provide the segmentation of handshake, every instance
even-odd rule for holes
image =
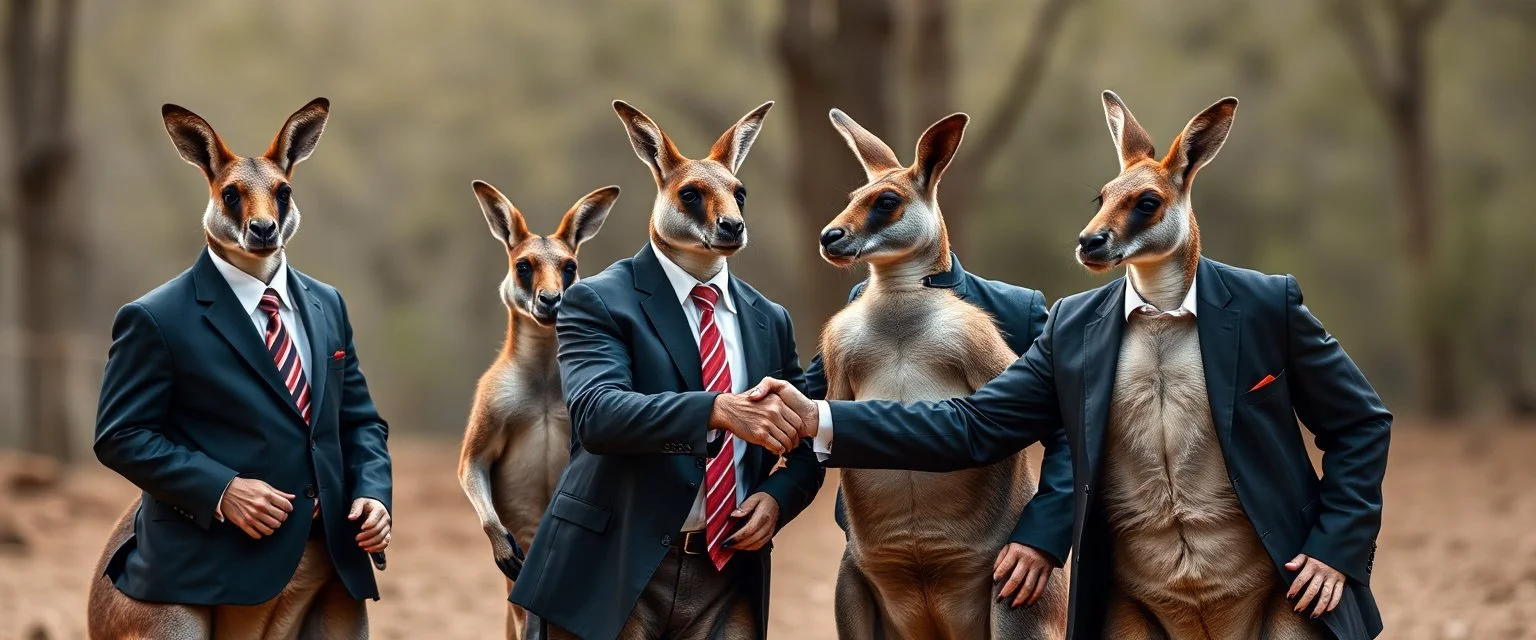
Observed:
[[[716,399],[710,419],[710,429],[724,429],[746,442],[762,446],[777,455],[785,455],[797,447],[801,438],[813,438],[818,431],[819,419],[817,405],[794,387],[785,381],[769,377],[763,379],[758,385],[741,394],[721,394]]]

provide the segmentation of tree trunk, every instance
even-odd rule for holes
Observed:
[[[22,373],[26,449],[67,462],[70,456],[69,353],[77,301],[88,294],[82,236],[84,225],[80,212],[68,212],[64,204],[73,172],[74,150],[68,127],[69,96],[76,0],[57,0],[47,3],[52,13],[40,12],[37,0],[12,0],[8,17],[6,51],[17,190],[16,219],[21,250],[20,297],[23,340]]]

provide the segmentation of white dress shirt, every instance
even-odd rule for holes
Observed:
[[[830,406],[827,402],[817,400],[816,404],[818,411],[818,431],[812,442],[813,450],[821,461],[829,457],[833,434],[833,427]],[[1125,279],[1123,307],[1123,318],[1128,320],[1132,314],[1144,306],[1152,306],[1138,294],[1128,275]],[[1192,316],[1196,314],[1197,302],[1196,289],[1197,279],[1192,279],[1189,289],[1179,308]]]
[[[719,298],[715,306],[714,321],[723,341],[734,394],[744,392],[748,385],[746,364],[741,335],[739,318],[730,289],[728,267],[722,266],[721,271],[707,282],[701,282],[672,261],[662,252],[651,246],[683,310],[696,345],[701,341],[701,312],[691,298],[693,287],[701,285],[712,285],[719,291]],[[703,530],[706,524],[705,506],[707,489],[705,482],[701,484],[694,504],[682,528],[683,531]],[[746,448],[746,443],[738,441],[733,447],[737,486],[737,503],[742,505],[747,495],[746,479],[740,471],[740,463]],[[722,434],[719,430],[709,430],[708,439],[711,443]]]
[[[258,306],[267,288],[274,289],[280,301],[279,316],[286,331],[295,343],[300,362],[307,381],[312,379],[307,336],[300,318],[291,303],[288,282],[288,270],[285,253],[280,253],[280,263],[271,283],[265,283],[234,266],[219,256],[209,248],[208,253],[216,268],[230,287],[251,320],[258,339],[264,344],[269,318]],[[214,513],[217,519],[223,522],[222,495]]]

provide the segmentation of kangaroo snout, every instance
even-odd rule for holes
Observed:
[[[718,230],[717,235],[720,240],[723,244],[739,243],[744,236],[746,227],[743,219],[739,218],[734,218],[720,217],[717,223]]]
[[[1085,253],[1089,253],[1101,249],[1107,245],[1111,234],[1107,231],[1101,231],[1097,233],[1081,235],[1078,239],[1080,250]]]
[[[537,300],[540,306],[546,310],[552,311],[558,308],[562,300],[562,296],[561,292],[555,291],[540,291],[537,295]]]
[[[278,225],[275,220],[265,219],[253,219],[248,222],[247,231],[251,244],[261,247],[275,245],[278,239]]]
[[[821,251],[824,258],[836,265],[843,266],[848,264],[859,255],[856,239],[843,227],[832,227],[823,231],[820,237]]]

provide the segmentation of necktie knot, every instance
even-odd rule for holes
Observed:
[[[261,310],[270,314],[277,313],[280,307],[280,299],[275,289],[268,288],[263,294],[257,306]]]
[[[690,296],[701,310],[708,311],[712,311],[719,299],[719,292],[711,285],[697,285],[692,290]]]

